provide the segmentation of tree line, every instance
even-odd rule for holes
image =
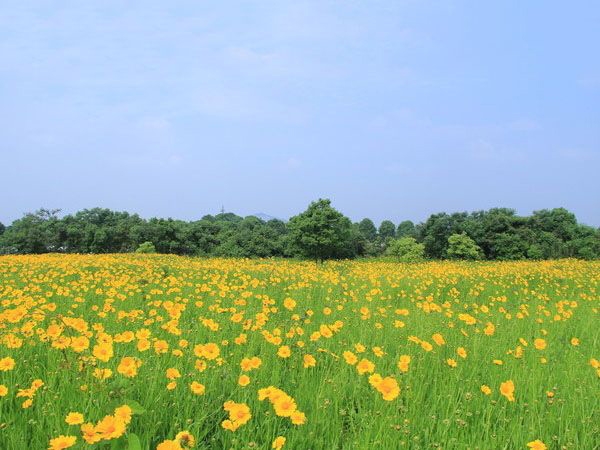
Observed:
[[[416,261],[424,259],[476,259],[499,260],[573,258],[592,259],[600,258],[600,229],[578,223],[574,214],[563,208],[538,210],[527,216],[518,216],[513,209],[495,208],[485,211],[434,214],[419,225],[407,220],[397,224],[387,219],[377,225],[368,217],[355,223],[334,208],[328,199],[319,199],[308,206],[307,210],[293,217],[287,222],[276,219],[266,220],[253,216],[242,217],[232,213],[209,214],[196,221],[157,218],[143,219],[139,215],[99,208],[87,209],[60,218],[58,210],[41,209],[25,215],[8,226],[0,225],[0,254],[71,253],[94,253],[153,252],[186,255],[236,257],[302,257],[318,259],[390,256],[403,261]]]

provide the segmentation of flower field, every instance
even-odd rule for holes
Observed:
[[[0,450],[42,449],[296,449],[595,449],[600,443],[600,262],[577,261],[468,263],[440,262],[409,264],[369,261],[315,263],[281,260],[200,259],[157,255],[0,256]]]

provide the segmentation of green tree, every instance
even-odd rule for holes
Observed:
[[[425,249],[423,244],[417,242],[415,238],[411,237],[404,237],[392,240],[389,244],[385,254],[392,256],[403,262],[415,262],[422,261],[424,258]]]
[[[149,254],[151,254],[156,253],[156,249],[153,243],[149,241],[148,241],[141,243],[136,250],[136,253]]]
[[[481,258],[481,248],[465,233],[461,233],[459,234],[452,234],[448,239],[447,256],[452,259],[463,259],[476,260]]]
[[[389,220],[383,220],[380,225],[378,232],[381,239],[385,240],[389,239],[393,239],[396,235],[396,228],[394,224],[394,223]]]
[[[397,238],[408,237],[415,237],[416,234],[415,225],[412,221],[408,220],[407,220],[400,223],[397,228],[396,235]]]
[[[372,242],[376,240],[377,234],[377,230],[372,220],[368,218],[364,218],[359,222],[358,229],[361,234],[367,241]]]
[[[300,255],[314,259],[321,262],[326,259],[354,256],[351,227],[351,221],[337,210],[332,207],[330,199],[319,199],[309,205],[306,211],[291,218],[288,224],[289,238],[292,246]]]

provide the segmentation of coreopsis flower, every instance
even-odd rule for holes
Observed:
[[[501,383],[500,388],[500,393],[507,398],[508,401],[514,402],[515,400],[514,394],[515,388],[514,383],[511,379]]]
[[[358,361],[358,359],[356,355],[352,352],[348,351],[344,351],[342,355],[347,364],[352,365],[356,364]]]
[[[448,358],[446,361],[448,365],[449,366],[453,368],[457,367],[457,362],[456,360],[452,358]]]
[[[7,386],[3,385],[0,384],[0,397],[3,397],[7,395],[9,391]]]
[[[308,354],[303,356],[303,366],[304,368],[315,367],[316,365],[316,360],[312,355]]]
[[[232,401],[225,402],[223,407],[229,414],[229,419],[222,422],[222,427],[227,430],[234,431],[241,426],[247,423],[252,417],[250,409],[245,403],[236,403]]]
[[[276,415],[282,417],[290,417],[297,408],[295,400],[291,397],[287,395],[283,395],[273,402],[274,407]]]
[[[183,448],[193,448],[195,445],[195,438],[190,432],[186,431],[182,431],[177,434],[175,438]]]
[[[491,393],[492,392],[490,387],[484,384],[480,388],[481,392],[486,395],[490,395]]]
[[[426,341],[421,341],[420,344],[423,350],[424,350],[427,352],[429,352],[433,350],[433,348],[432,344]]]
[[[303,412],[296,410],[290,415],[290,419],[293,425],[302,425],[306,423],[306,416]]]
[[[93,356],[99,360],[104,362],[108,362],[112,358],[114,354],[113,347],[111,343],[99,343],[94,346],[92,352]]]
[[[182,450],[182,448],[178,440],[165,440],[157,446],[156,450]]]
[[[280,347],[279,348],[277,354],[280,358],[287,358],[291,355],[291,351],[289,347],[290,346],[285,345]]]
[[[238,379],[238,384],[243,387],[247,386],[250,382],[250,377],[246,376],[248,375],[242,374]]]
[[[107,368],[95,368],[93,372],[93,376],[99,380],[103,380],[111,377],[113,373],[111,369]]]
[[[190,390],[196,395],[203,395],[205,392],[205,386],[199,382],[193,381],[190,385]]]
[[[65,422],[70,425],[79,425],[83,423],[84,422],[84,418],[83,414],[76,412],[71,412],[65,417]]]
[[[291,298],[285,298],[283,303],[285,308],[291,311],[292,310],[296,307],[296,301]]]
[[[445,341],[443,337],[440,333],[436,333],[432,335],[432,339],[436,345],[441,346],[445,344]]]
[[[402,372],[404,373],[408,372],[410,363],[411,361],[411,356],[407,355],[401,355],[397,364],[398,369]]]
[[[537,439],[537,440],[527,443],[527,447],[528,447],[533,450],[547,450],[547,447],[541,440]]]
[[[120,418],[114,416],[108,415],[103,418],[96,426],[96,432],[100,434],[102,439],[107,440],[114,439],[118,438],[124,434],[126,429],[126,425],[124,421]]]
[[[15,366],[15,362],[13,358],[11,357],[5,357],[0,359],[0,371],[9,371],[13,370]]]
[[[76,436],[61,435],[56,438],[50,439],[48,450],[61,450],[72,447],[75,443],[77,439]]]
[[[132,378],[136,376],[138,372],[138,368],[140,368],[142,363],[140,359],[133,357],[123,357],[120,362],[117,368],[117,372],[125,376],[125,377]]]
[[[279,450],[285,445],[286,439],[284,436],[277,436],[272,443],[271,448],[277,450]]]
[[[580,340],[576,337],[572,337],[574,338],[571,338],[570,342],[572,346],[579,346],[580,344]]]
[[[456,352],[458,356],[464,359],[467,357],[467,351],[462,347],[458,347],[460,348],[457,348]]]
[[[114,414],[115,417],[122,420],[126,425],[130,423],[133,412],[130,406],[126,404],[115,409]]]
[[[174,368],[168,368],[166,371],[166,375],[167,379],[172,380],[174,380],[181,377],[181,375],[178,369]]]
[[[375,365],[370,361],[366,359],[362,359],[357,363],[356,368],[359,375],[362,375],[366,373],[373,373],[375,368]]]
[[[534,347],[538,350],[544,350],[547,346],[547,344],[545,340],[541,338],[536,338],[534,341]]]

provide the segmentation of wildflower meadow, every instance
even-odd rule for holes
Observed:
[[[0,256],[0,450],[42,449],[316,449],[596,449],[600,443],[600,262],[575,260],[504,262],[428,262],[412,264],[382,261],[331,261],[323,264],[279,259],[204,259],[175,256],[121,254],[117,255]]]

